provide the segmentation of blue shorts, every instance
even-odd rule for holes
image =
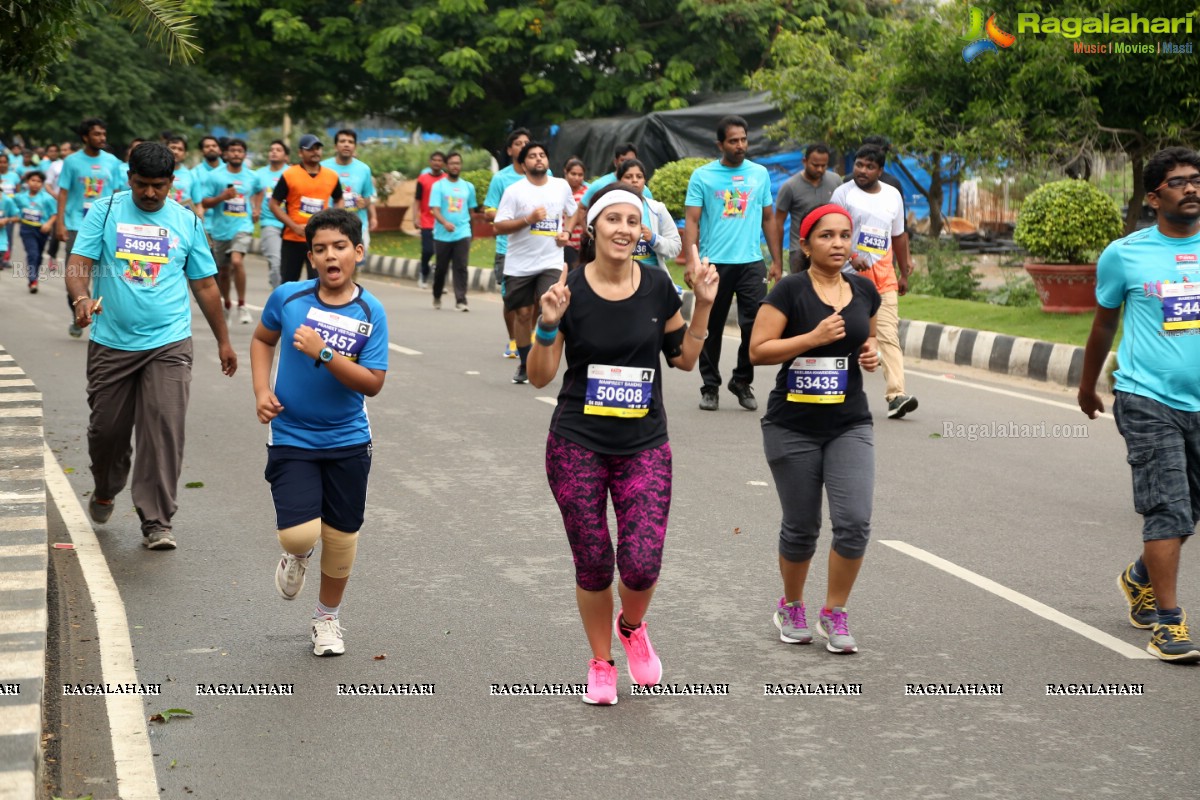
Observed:
[[[1200,412],[1180,411],[1145,396],[1117,391],[1113,410],[1118,429],[1127,444],[1127,459],[1132,471],[1134,508],[1143,518],[1143,541],[1179,538],[1191,535],[1200,519]]]
[[[264,476],[271,485],[279,529],[289,528],[318,518],[336,530],[351,533],[361,530],[364,519],[366,494],[373,447],[370,442],[346,447],[316,450],[283,445],[268,446],[268,458]]]

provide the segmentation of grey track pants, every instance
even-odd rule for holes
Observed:
[[[88,430],[88,446],[97,499],[112,499],[123,490],[129,477],[133,452],[131,434],[136,437],[136,459],[132,459],[132,498],[142,520],[143,530],[156,525],[169,527],[177,508],[176,499],[184,449],[185,419],[189,399],[193,354],[191,338],[146,351],[124,351],[89,342],[86,391],[91,412]]]

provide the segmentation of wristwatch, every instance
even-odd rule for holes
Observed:
[[[322,363],[329,363],[332,359],[334,355],[334,351],[330,348],[326,347],[319,352],[319,358]]]

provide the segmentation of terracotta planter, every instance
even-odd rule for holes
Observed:
[[[379,231],[392,231],[399,230],[404,216],[408,208],[403,206],[376,205],[376,214]]]
[[[1095,263],[1078,265],[1058,264],[1043,264],[1026,260],[1024,267],[1033,280],[1044,312],[1081,314],[1094,312],[1097,305],[1095,296],[1096,278],[1096,267]]]
[[[495,236],[495,233],[491,223],[487,221],[485,214],[474,212],[470,212],[472,236],[475,238],[491,238]]]

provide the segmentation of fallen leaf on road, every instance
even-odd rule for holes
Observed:
[[[150,716],[149,721],[164,723],[169,722],[172,717],[179,716],[184,716],[189,717],[193,716],[193,712],[185,709],[177,708],[172,709],[168,709],[162,712]]]
[[[733,534],[738,536],[741,532],[740,527],[735,527],[733,530]]]
[[[941,434],[937,433],[931,433],[930,435],[929,433],[929,438],[934,439],[938,439],[943,438]]]
[[[387,654],[380,654],[373,657],[373,660],[379,661],[384,660],[387,658]]]
[[[74,468],[73,468],[68,467],[63,469],[64,474],[71,474],[75,472]]]
[[[204,483],[200,481],[194,481],[185,483],[185,488],[204,488]]]

